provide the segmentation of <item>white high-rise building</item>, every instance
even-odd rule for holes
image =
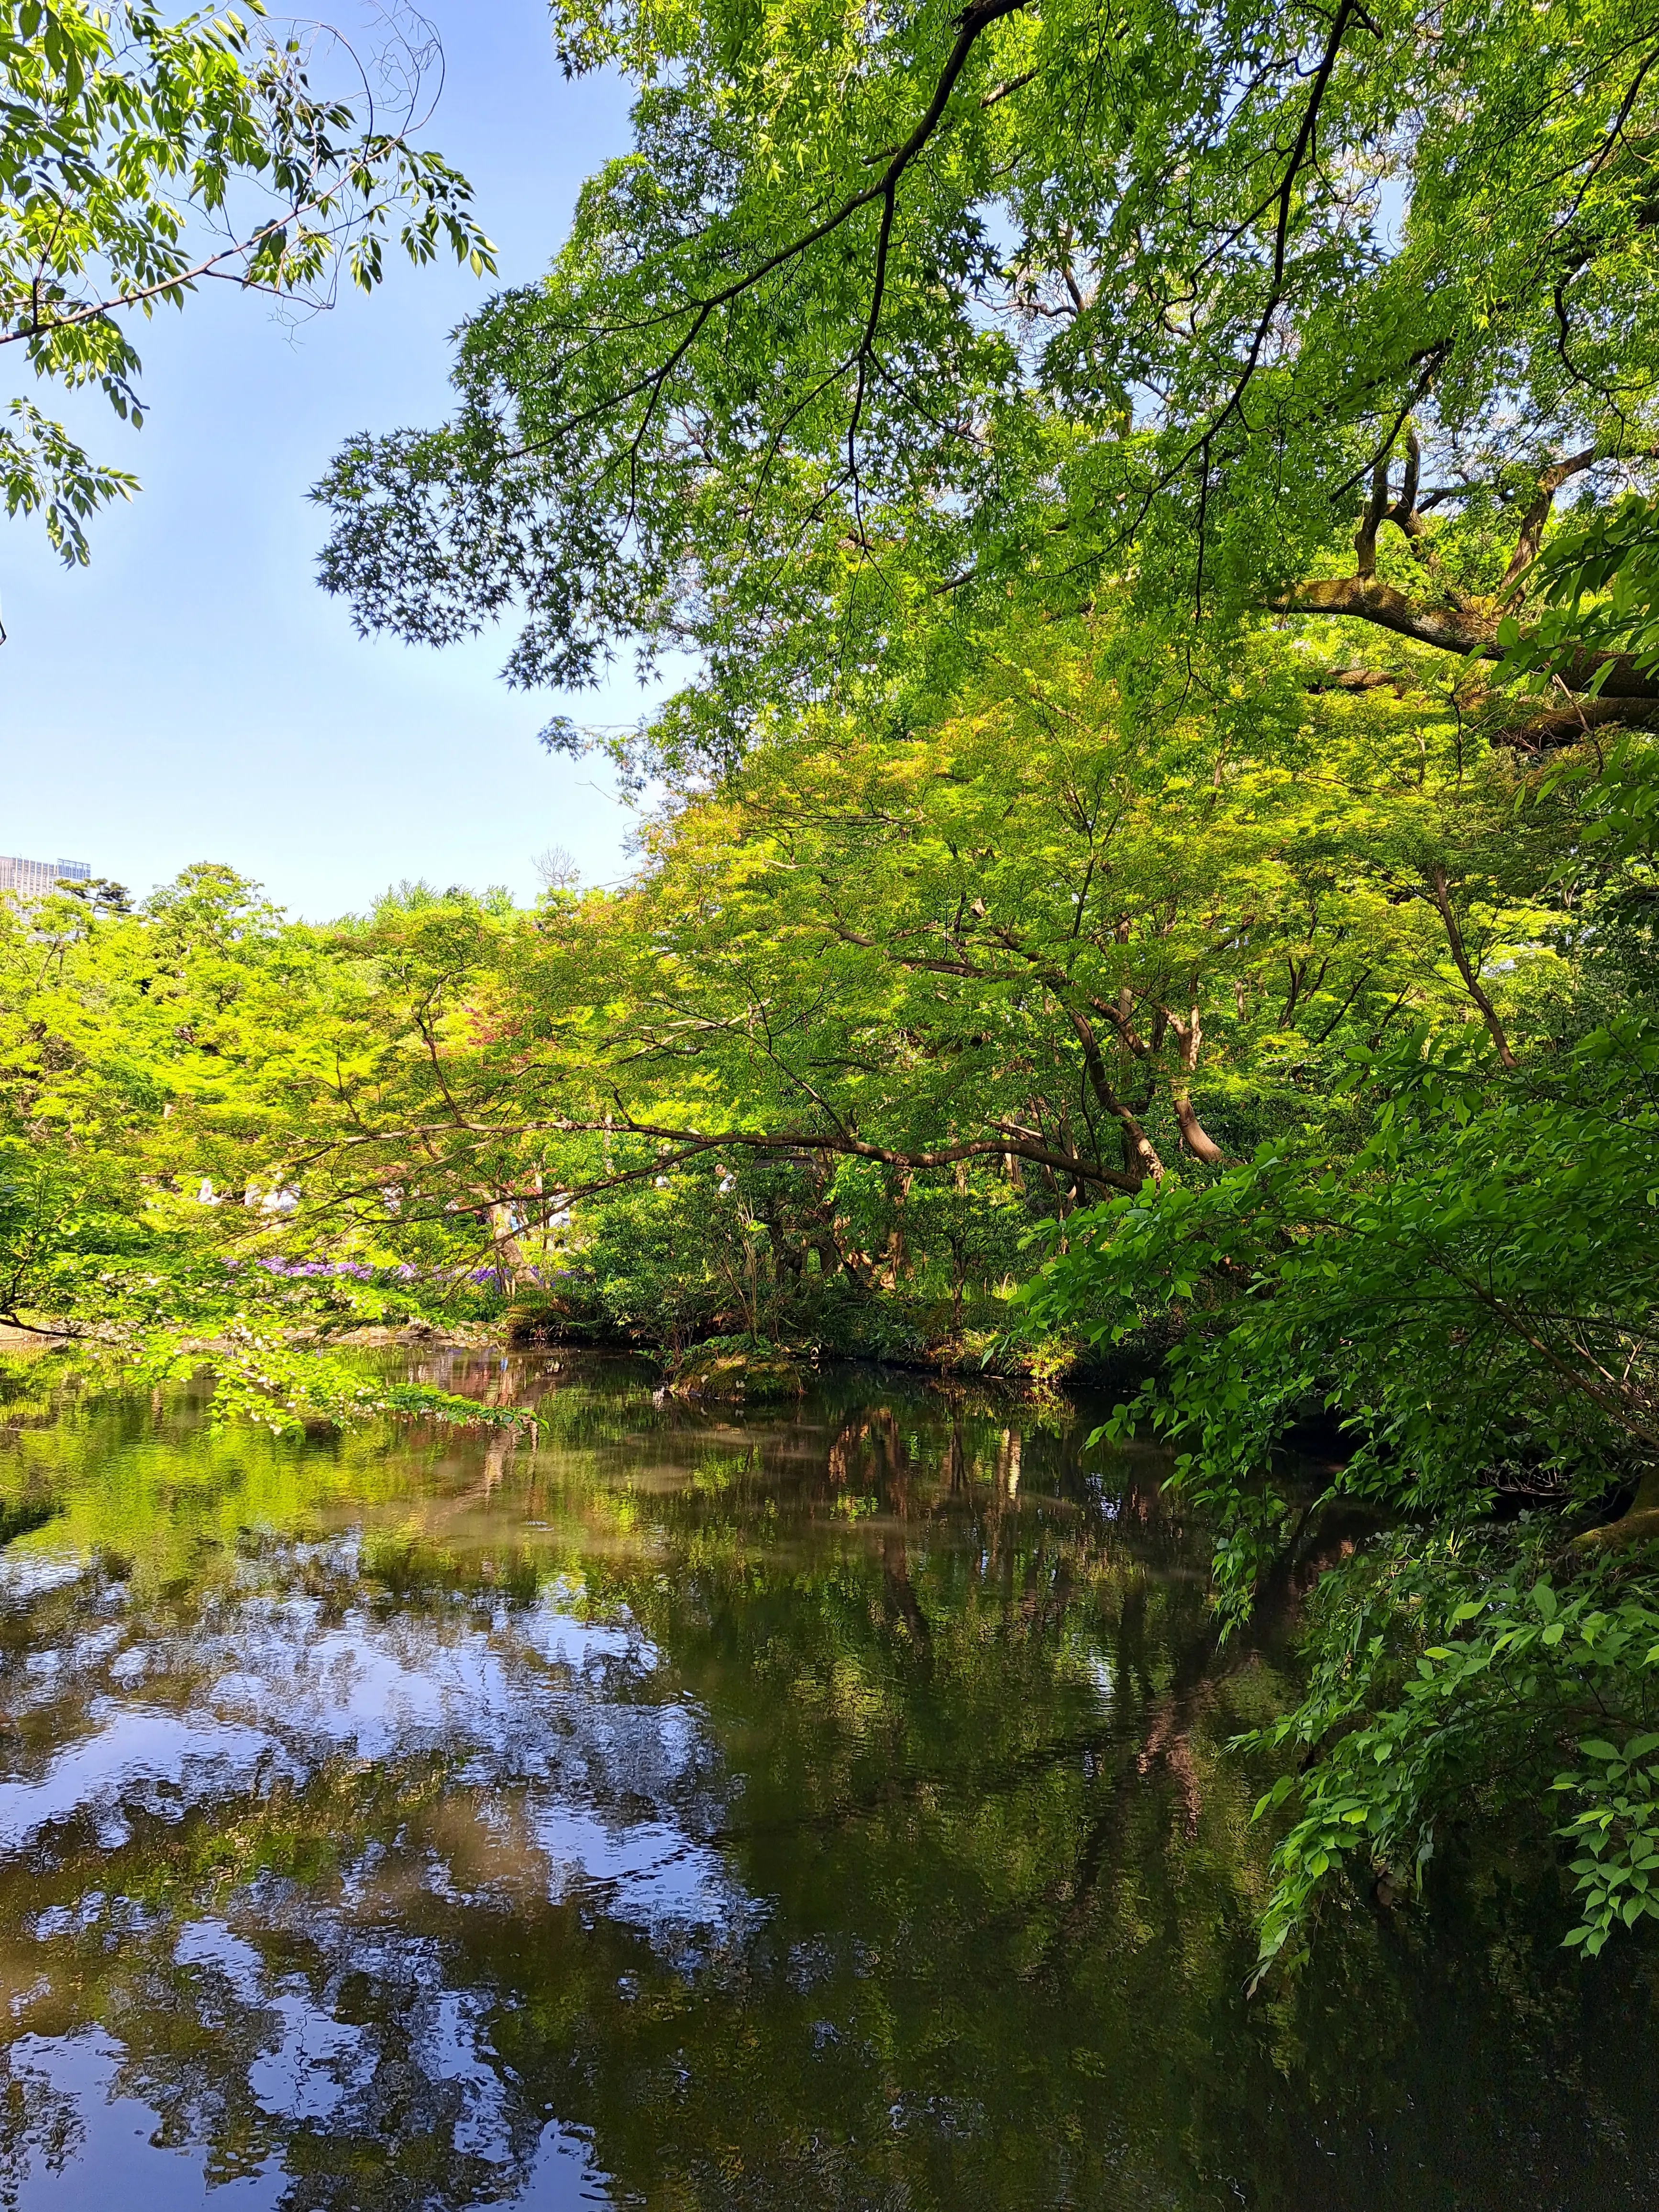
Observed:
[[[15,856],[0,856],[0,892],[10,890],[29,898],[50,895],[60,880],[85,881],[91,879],[91,866],[87,862],[59,859],[55,861],[39,861]]]

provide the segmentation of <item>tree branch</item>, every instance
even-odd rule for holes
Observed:
[[[1534,715],[1523,722],[1504,725],[1488,732],[1490,744],[1525,752],[1548,752],[1577,744],[1594,732],[1621,728],[1649,729],[1659,726],[1659,699],[1646,702],[1590,697]]]
[[[1538,494],[1523,517],[1518,538],[1503,580],[1502,590],[1508,595],[1538,554],[1556,492],[1573,476],[1592,467],[1598,457],[1598,448],[1595,445],[1540,473]]]
[[[1498,1053],[1500,1062],[1506,1070],[1513,1071],[1518,1066],[1498,1015],[1480,983],[1468,957],[1462,931],[1449,897],[1447,876],[1443,866],[1435,866],[1430,878],[1435,902],[1444,923],[1452,957],[1471,998],[1480,1012]]]
[[[908,138],[894,151],[879,180],[846,198],[822,221],[777,248],[749,270],[712,294],[684,299],[679,306],[624,327],[643,331],[689,314],[692,326],[660,366],[610,397],[561,421],[550,432],[501,457],[508,461],[541,452],[572,431],[648,391],[647,416],[654,410],[662,389],[713,313],[731,303],[822,241],[866,207],[880,201],[884,208],[871,305],[862,338],[850,362],[863,362],[873,340],[885,284],[887,259],[898,183],[937,130],[956,83],[977,40],[994,22],[1024,10],[1028,0],[978,0],[958,15],[957,38],[935,85],[927,109]]]
[[[1302,581],[1267,604],[1274,612],[1358,619],[1438,650],[1491,660],[1501,658],[1495,619],[1470,610],[1446,607],[1420,608],[1397,588],[1373,574]],[[1659,680],[1642,673],[1629,653],[1582,652],[1571,655],[1558,673],[1570,691],[1587,690],[1595,683],[1601,700],[1659,701]]]

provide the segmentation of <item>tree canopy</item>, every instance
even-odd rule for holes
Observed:
[[[1264,607],[1348,616],[1451,652],[1495,654],[1498,621],[1563,490],[1616,488],[1652,448],[1651,76],[1659,21],[1621,5],[1367,8],[926,4],[896,19],[835,5],[760,7],[555,9],[567,69],[618,66],[637,83],[634,149],[595,176],[547,278],[500,295],[462,330],[449,425],[352,441],[321,489],[335,522],[322,573],[366,626],[441,642],[517,610],[513,680],[580,685],[619,648],[691,645],[709,670],[675,739],[695,757],[729,758],[762,703],[854,696],[872,667],[915,659],[919,616],[931,651],[970,655],[979,621],[1012,590],[1046,614],[1124,588],[1182,637]],[[1602,675],[1603,696],[1651,688],[1623,667]]]

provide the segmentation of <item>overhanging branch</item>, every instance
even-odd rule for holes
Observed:
[[[1449,606],[1419,607],[1396,587],[1373,575],[1304,580],[1268,603],[1270,611],[1361,620],[1427,647],[1463,656],[1497,661],[1502,655],[1496,617]],[[1659,701],[1659,681],[1641,672],[1629,653],[1580,651],[1553,670],[1568,691],[1595,690],[1601,701]]]
[[[367,1146],[393,1148],[426,1142],[434,1137],[460,1139],[464,1150],[539,1134],[644,1139],[670,1148],[633,1167],[615,1169],[586,1182],[561,1183],[561,1205],[654,1177],[711,1153],[731,1152],[858,1158],[913,1171],[946,1167],[976,1158],[1016,1157],[1102,1189],[1133,1193],[1142,1188],[1143,1177],[1040,1142],[1012,1124],[993,1123],[991,1133],[924,1150],[878,1145],[845,1131],[731,1129],[708,1133],[616,1115],[602,1120],[552,1120],[482,1125],[449,1122],[356,1134],[319,1146],[289,1163],[284,1172],[292,1175]],[[373,1171],[376,1182],[386,1171],[383,1162]]]

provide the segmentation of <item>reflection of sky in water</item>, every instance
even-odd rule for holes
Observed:
[[[144,2102],[118,2092],[119,2049],[108,2037],[94,2030],[58,2038],[24,2037],[13,2045],[9,2057],[15,2099],[30,2113],[34,2154],[14,2199],[21,2211],[118,2205],[123,2212],[181,2212],[211,2204],[214,2212],[260,2212],[278,2203],[286,2181],[281,2175],[264,2175],[215,2186],[210,2197],[199,2151],[164,2148],[152,2142],[156,2115]]]
[[[155,2112],[139,2097],[125,2093],[121,2046],[96,2029],[57,2038],[24,2036],[12,2045],[9,2056],[15,2108],[27,2112],[31,2158],[3,2201],[20,2212],[100,2212],[114,2203],[124,2212],[277,2212],[294,2188],[290,2176],[274,2167],[246,2176],[207,2179],[198,2147],[178,2148],[156,2141]],[[581,2133],[550,2121],[541,2130],[520,2187],[509,2195],[493,2194],[489,2201],[524,2212],[578,2212],[613,2203]]]
[[[179,1810],[196,1796],[248,1782],[267,1741],[252,1729],[184,1720],[165,1711],[128,1709],[111,1712],[109,1700],[99,1699],[94,1714],[110,1714],[106,1725],[58,1754],[40,1779],[0,1784],[0,1849],[15,1850],[31,1844],[49,1825],[82,1813],[92,1816],[105,1847],[118,1847],[129,1832],[123,1809]]]
[[[31,1656],[22,1702],[61,1704],[80,1688],[79,1733],[33,1773],[0,1781],[0,1850],[28,1848],[55,1824],[83,1817],[110,1849],[125,1841],[133,1813],[173,1819],[211,1797],[235,1796],[278,1776],[300,1785],[326,1760],[442,1756],[458,1787],[514,1793],[523,1803],[526,1828],[544,1858],[547,1893],[564,1897],[575,1880],[602,1886],[608,1910],[647,1925],[666,1917],[712,1928],[745,1911],[716,1853],[697,1839],[721,1818],[725,1789],[696,1710],[659,1693],[654,1650],[628,1621],[580,1619],[569,1589],[555,1584],[534,1607],[483,1615],[463,1604],[379,1617],[353,1606],[342,1615],[315,1595],[250,1591],[191,1635],[125,1641],[125,1626],[111,1622]]]
[[[77,1556],[52,1551],[9,1549],[0,1554],[0,1603],[9,1607],[21,1604],[79,1580],[86,1571],[86,1563]]]
[[[653,1649],[627,1619],[584,1620],[575,1589],[556,1583],[529,1607],[439,1595],[391,1613],[362,1604],[351,1547],[264,1562],[187,1631],[145,1634],[123,1593],[89,1576],[52,1644],[8,1668],[12,1717],[33,1714],[37,1753],[14,1752],[0,1788],[0,1855],[53,1850],[53,1835],[118,1850],[141,1817],[168,1822],[216,1802],[236,1814],[280,1780],[299,1788],[325,1770],[439,1758],[462,1818],[501,1838],[501,1856],[465,1875],[429,1853],[419,1879],[447,1904],[489,1893],[493,1869],[651,1936],[670,1954],[751,1922],[755,1912],[707,1837],[725,1817],[729,1791],[696,1708],[668,1694]],[[164,1945],[187,2013],[240,2021],[254,2117],[284,2138],[420,2135],[422,2103],[454,2156],[482,2177],[476,2201],[561,2209],[609,2202],[581,2137],[528,2106],[494,2054],[484,2006],[469,1990],[446,1988],[442,1949],[375,1888],[386,1847],[373,1844],[348,1863],[332,1894],[242,1891],[228,1914],[167,1926],[120,1900],[118,1866],[76,1905],[41,1911],[32,1931],[42,1944],[82,1942],[101,1927]],[[125,2212],[165,2206],[276,2207],[295,2184],[279,2154],[208,2186],[199,2124],[168,2130],[168,2082],[99,2029],[14,2043],[9,2094],[29,2116],[11,2172],[19,2205],[92,2206],[118,2192]],[[85,1573],[79,1563],[46,1559],[6,1577],[0,1606],[27,1608]],[[392,2051],[383,2018],[363,2027],[337,1993],[362,1975],[391,1992],[400,2051]],[[292,1911],[301,1911],[313,1969],[308,1978],[258,1948]],[[320,1566],[333,1595],[315,1595]]]
[[[554,1867],[587,1884],[604,1886],[612,1915],[652,1926],[665,1923],[720,1927],[737,1918],[741,1910],[722,1858],[712,1847],[695,1844],[668,1824],[650,1820],[617,1829],[588,1813],[545,1801],[535,1806],[532,1826],[536,1841]]]

